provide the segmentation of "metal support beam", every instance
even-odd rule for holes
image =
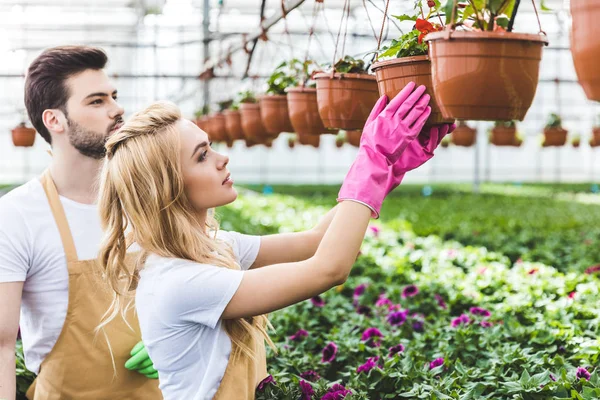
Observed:
[[[202,25],[203,29],[203,38],[202,55],[202,59],[205,66],[210,58],[210,18],[209,14],[210,10],[210,0],[204,0],[203,9],[203,21]],[[204,109],[209,107],[210,101],[210,80],[206,80],[202,82],[202,91],[203,95],[202,100]]]
[[[226,61],[229,56],[230,55],[245,48],[245,44],[253,41],[259,38],[263,32],[263,30],[266,31],[278,22],[284,17],[283,10],[278,9],[271,17],[263,21],[261,28],[254,33],[250,34],[246,37],[246,42],[242,42],[231,47],[228,52],[218,57],[212,58],[205,63],[199,75],[201,75],[207,72],[211,69]],[[306,0],[286,0],[284,6],[287,14],[302,4]],[[204,0],[206,4],[207,0]]]

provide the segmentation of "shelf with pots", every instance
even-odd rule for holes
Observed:
[[[564,146],[567,142],[568,131],[563,128],[562,123],[562,119],[559,115],[555,113],[551,113],[549,116],[543,131],[543,138],[542,147],[560,147]]]

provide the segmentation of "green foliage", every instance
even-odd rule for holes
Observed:
[[[455,19],[455,23],[462,24],[467,20],[473,21],[473,27],[485,31],[492,31],[498,27],[506,28],[513,13],[516,2],[515,0],[471,0],[463,7],[460,2],[455,2],[455,0],[447,0],[442,8],[446,16],[446,24],[450,24],[454,12]]]
[[[219,107],[219,111],[222,112],[230,108],[231,108],[234,103],[234,100],[230,99],[228,100],[222,101],[217,103]]]
[[[413,30],[401,36],[398,40],[394,39],[391,41],[390,45],[382,47],[379,57],[383,58],[390,57],[394,57],[398,58],[416,56],[427,55],[428,51],[428,46],[426,42],[418,43],[418,38],[421,33],[417,30]]]
[[[562,126],[562,119],[559,115],[555,113],[551,113],[548,118],[545,127],[548,128],[561,128]]]
[[[201,117],[209,114],[210,112],[210,106],[208,105],[204,105],[201,109],[197,110],[194,114],[196,118],[200,118]]]
[[[254,92],[250,90],[245,90],[247,91],[242,91],[238,93],[236,97],[237,97],[235,103],[234,101],[234,106],[235,104],[248,103],[257,103],[257,101],[256,96]]]
[[[365,64],[364,60],[360,59],[356,59],[347,55],[334,64],[334,71],[338,73],[368,73],[365,69]]]
[[[16,368],[17,400],[26,400],[25,394],[31,384],[37,375],[27,370],[25,366],[22,343],[19,339],[16,344]]]
[[[495,121],[494,126],[497,127],[512,128],[516,127],[516,121],[512,120],[508,121]]]
[[[311,60],[304,62],[297,59],[293,59],[289,61],[285,61],[278,65],[267,81],[268,85],[267,93],[270,94],[281,95],[285,94],[287,88],[294,87],[310,80],[312,74],[317,67],[317,65]],[[311,86],[312,84],[307,85]]]

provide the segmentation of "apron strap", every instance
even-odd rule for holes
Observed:
[[[41,182],[49,202],[49,204],[58,228],[66,257],[67,263],[79,261],[78,260],[77,252],[63,206],[61,202],[55,185],[50,174],[49,168],[44,172],[41,178]]]

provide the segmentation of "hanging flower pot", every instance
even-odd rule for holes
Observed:
[[[320,143],[320,136],[318,135],[314,135],[304,134],[298,133],[298,142],[303,145],[309,145],[318,148]]]
[[[217,113],[212,116],[211,123],[211,131],[210,135],[212,140],[219,142],[227,141],[228,138],[227,135],[225,117],[222,113]]]
[[[539,67],[543,46],[548,44],[546,37],[541,35],[506,32],[472,31],[446,31],[429,33],[424,39],[428,42],[432,66],[432,76],[435,98],[445,118],[473,120],[523,120],[533,100],[538,83]]]
[[[12,132],[12,139],[14,146],[19,147],[29,147],[33,146],[35,141],[36,133],[35,129],[26,127],[25,123],[23,122],[16,127],[12,129],[11,134]]]
[[[600,19],[600,0],[571,0],[570,5],[572,19],[571,42],[571,51],[575,68],[579,82],[583,88],[587,98],[591,100],[600,101],[600,70],[598,67],[598,55],[600,52],[600,25],[597,24]]]
[[[315,76],[317,84],[317,99],[320,115],[325,127],[349,130],[362,130],[371,110],[379,98],[379,93],[375,76],[364,73],[320,73]]]
[[[316,88],[300,87],[288,88],[287,90],[288,110],[291,123],[295,132],[306,135],[316,135],[330,133],[335,133],[335,131],[330,131],[324,126],[320,116],[317,100],[317,92]]]
[[[444,118],[436,101],[435,100],[431,74],[431,62],[427,55],[421,56],[399,58],[378,62],[372,65],[372,69],[375,73],[379,90],[379,95],[387,95],[388,99],[392,99],[410,82],[415,82],[417,86],[423,85],[426,86],[426,93],[431,96],[430,106],[432,110],[429,118],[425,126],[431,126],[446,123],[451,123],[455,120],[451,118]]]
[[[346,136],[347,142],[353,146],[358,147],[360,146],[360,139],[362,134],[362,130],[355,130],[353,131],[348,131],[346,132]]]
[[[239,140],[244,138],[241,122],[241,114],[239,110],[224,110],[223,114],[225,118],[225,126],[228,137],[232,140]]]
[[[296,142],[296,138],[294,136],[290,136],[287,141],[288,145],[289,148],[292,149],[295,147]]]
[[[572,146],[575,148],[579,148],[581,143],[581,138],[579,136],[575,136],[571,141]]]
[[[337,136],[335,139],[335,146],[338,148],[342,148],[345,142],[345,141],[344,137],[340,136]]]
[[[566,144],[567,140],[568,131],[562,128],[562,119],[558,114],[552,113],[549,117],[544,130],[544,136],[543,147],[556,146],[563,146]]]
[[[516,125],[514,121],[497,121],[491,131],[491,143],[497,146],[512,146],[516,143],[517,139],[517,132]]]
[[[287,95],[264,95],[259,98],[261,118],[264,126],[271,137],[277,137],[282,132],[294,132],[294,129],[291,124],[288,110]]]
[[[257,103],[240,103],[241,124],[244,135],[244,137],[252,142],[257,143],[263,138],[269,136],[262,122],[260,110],[260,105]]]
[[[454,145],[466,147],[470,147],[474,145],[476,141],[476,129],[470,127],[463,122],[460,122],[459,124],[451,135],[451,140]]]
[[[594,141],[600,143],[600,127],[594,127],[592,131],[593,137]]]

